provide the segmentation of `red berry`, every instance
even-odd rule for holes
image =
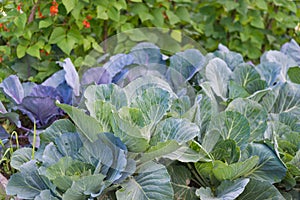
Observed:
[[[21,9],[21,5],[20,3],[17,7],[17,10],[20,11]]]
[[[4,26],[2,25],[4,24],[0,23],[0,29]]]
[[[3,61],[3,59],[0,55],[0,63],[4,62]]]

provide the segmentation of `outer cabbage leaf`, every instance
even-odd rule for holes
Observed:
[[[67,133],[74,133],[76,132],[76,128],[75,126],[70,120],[66,119],[61,119],[54,122],[46,129],[40,135],[42,141],[45,142],[54,142],[56,138],[61,136],[62,134]]]
[[[182,96],[173,100],[170,110],[171,117],[172,116],[178,118],[183,118],[183,115],[192,107],[191,104],[192,104],[190,99],[189,96],[185,95],[183,96]],[[186,118],[188,118],[187,116]],[[190,121],[192,121],[191,119]]]
[[[229,105],[226,110],[236,111],[244,115],[247,119],[250,125],[250,141],[260,140],[263,139],[264,133],[267,127],[267,123],[266,121],[268,117],[267,113],[261,105],[256,102],[251,100],[238,98],[238,99],[233,100]]]
[[[78,180],[74,181],[72,185],[64,194],[62,199],[65,200],[71,200],[69,199],[76,200],[80,200],[89,198],[91,196],[97,196],[100,194],[97,194],[101,189],[104,185],[103,179],[104,181],[105,176],[101,174],[95,174],[93,175],[85,176]]]
[[[56,100],[61,100],[60,94],[54,88],[47,86],[32,84],[23,84],[22,86],[19,80],[16,76],[10,76],[1,83],[1,86],[5,93],[8,97],[14,99],[14,103],[18,105],[13,109],[18,109],[28,116],[32,121],[37,123],[37,127],[39,128],[49,124],[50,123],[59,116],[62,116],[62,111],[55,107],[54,102]],[[2,105],[2,117],[8,118],[12,121],[19,127],[21,126],[17,115],[13,113],[7,113],[5,108]]]
[[[111,83],[112,79],[112,78],[105,68],[101,67],[94,67],[96,68],[91,68],[84,72],[83,76],[82,74],[81,83],[82,85],[86,85],[93,84],[93,83],[97,85],[102,84],[106,84]]]
[[[292,113],[299,116],[300,112],[300,86],[299,84],[289,83],[284,83],[280,88],[280,89],[277,95],[275,92],[276,98],[271,111],[273,113],[278,113],[287,112]],[[275,98],[271,96],[266,98],[265,97],[265,101],[270,101]],[[269,98],[273,98],[271,99],[269,100]]]
[[[24,164],[20,167],[20,172],[16,173],[17,174],[12,175],[7,185],[6,191],[7,195],[17,195],[18,198],[27,199],[33,199],[37,196],[44,190],[49,189],[49,185],[50,185],[49,181],[45,178],[43,178],[39,175],[37,166],[36,165],[36,161],[32,160]]]
[[[36,122],[38,128],[43,127],[51,123],[58,118],[58,117],[63,115],[63,113],[55,104],[55,100],[63,101],[62,100],[60,95],[54,88],[47,86],[38,85],[32,89],[32,91],[29,96],[24,97],[24,98],[22,102],[18,107],[18,109],[22,111],[25,114],[31,119],[31,121]]]
[[[300,84],[300,75],[299,77],[300,71],[300,67],[291,67],[290,69],[289,67],[288,74],[289,78],[291,81],[291,82],[295,83]]]
[[[66,77],[65,79],[66,74],[65,70],[60,70],[52,75],[52,76],[42,83],[43,86],[47,86],[55,88],[57,92],[58,92],[62,99],[62,103],[70,104],[74,103],[72,102],[73,94],[73,89],[66,81]],[[25,91],[25,87],[23,83],[23,85]],[[30,94],[28,92],[28,95],[24,95],[27,96]]]
[[[110,133],[102,133],[97,135],[98,138],[95,142],[91,142],[83,138],[84,147],[92,156],[98,160],[97,169],[96,167],[96,172],[99,170],[100,173],[106,175],[105,180],[109,182],[109,183],[113,183],[119,181],[119,179],[123,179],[125,174],[127,176],[134,172],[125,170],[130,169],[135,169],[135,162],[127,162],[127,148],[122,142],[119,138]],[[103,148],[99,148],[99,146],[102,147]]]
[[[165,63],[162,58],[162,54],[160,53],[160,49],[155,45],[151,43],[149,43],[143,42],[145,43],[140,43],[131,49],[131,51],[129,55],[134,57],[134,63],[136,64],[145,65],[156,64],[160,64],[164,65]]]
[[[294,59],[298,64],[299,66],[300,64],[300,47],[294,39],[293,38],[290,42],[286,43],[282,46],[280,51]]]
[[[131,178],[127,181],[125,183],[121,184],[122,188],[116,192],[117,200],[129,200],[133,199],[146,200],[151,199],[155,200],[168,199],[174,199],[174,192],[170,181],[170,177],[167,170],[163,165],[152,162],[148,162],[141,165],[137,172],[137,175]]]
[[[86,106],[89,112],[90,116],[94,118],[98,121],[101,126],[103,131],[106,132],[110,132],[112,131],[112,127],[111,122],[113,113],[115,113],[117,112],[115,106],[114,106],[109,102],[104,101],[106,100],[97,100],[92,102],[90,101],[86,101]]]
[[[119,114],[116,113],[112,115],[111,121],[112,129],[115,135],[121,139],[131,152],[142,152],[146,150],[149,146],[147,138],[143,136],[141,131],[139,127],[135,125],[134,124],[131,120],[122,119],[119,115]]]
[[[213,120],[212,120],[209,126],[208,133],[206,133],[205,137],[204,135],[203,146],[207,151],[212,150],[212,148],[218,141],[217,137],[222,136],[223,140],[230,139],[234,140],[237,144],[237,145],[242,147],[247,144],[250,136],[250,128],[248,120],[241,114],[237,112],[231,111],[224,111],[226,112],[222,112],[213,118],[215,119]]]
[[[43,190],[39,195],[34,198],[34,200],[60,200],[52,195],[50,190]]]
[[[227,99],[228,87],[230,77],[232,73],[232,72],[225,62],[219,58],[215,58],[211,60],[210,60],[206,67],[205,76],[208,81],[209,81],[210,85],[217,96],[221,97],[224,101]]]
[[[159,88],[163,89],[167,91],[171,94],[176,97],[176,95],[174,94],[172,89],[168,83],[162,79],[154,76],[150,76],[148,77],[142,77],[135,80],[129,83],[124,89],[124,90],[129,101],[133,101],[131,100],[137,97],[136,96],[141,94],[145,89],[153,87]]]
[[[73,64],[70,59],[69,57],[62,62],[58,62],[63,68],[65,72],[65,80],[69,86],[73,89],[73,94],[74,92],[75,96],[79,96],[80,92],[80,86],[79,77],[77,72]]]
[[[78,133],[65,133],[55,139],[55,141],[56,147],[63,156],[69,156],[75,159],[80,149],[83,145],[82,141],[81,141]]]
[[[239,98],[244,98],[249,96],[250,94],[246,91],[244,87],[235,82],[236,81],[231,80],[229,83],[229,99],[235,99],[241,97]]]
[[[61,84],[65,82],[65,74],[66,74],[65,70],[59,70],[59,71],[55,73],[50,77],[43,82],[42,85],[45,86],[49,86],[55,88],[56,88]]]
[[[167,118],[159,123],[156,127],[155,131],[152,136],[150,142],[151,145],[155,145],[159,142],[165,142],[169,140],[173,140],[177,141],[180,145],[185,143],[191,140],[197,136],[198,136],[200,131],[197,125],[193,123],[186,119]]]
[[[207,57],[217,57],[225,61],[228,66],[231,70],[234,70],[236,66],[237,66],[242,63],[244,63],[243,56],[239,53],[234,52],[229,50],[227,47],[219,45],[219,47],[220,51],[217,51],[212,54],[208,54]]]
[[[245,189],[245,188],[249,182],[249,179],[236,179],[238,180],[230,181],[224,181],[217,187],[216,192],[216,196],[214,196],[210,188],[203,188],[203,187],[197,190],[196,193],[200,198],[202,200],[231,200],[235,199],[240,195],[242,194]]]
[[[298,66],[297,62],[295,61],[290,57],[286,55],[281,52],[277,51],[267,51],[261,56],[260,61],[261,63],[268,62],[273,62],[278,64],[281,66],[280,79],[281,81],[282,79],[285,83],[288,79],[287,73],[289,68],[292,67]]]
[[[194,187],[190,186],[189,186],[191,181],[192,175],[189,169],[182,165],[171,165],[167,167],[168,173],[170,174],[171,178],[171,183],[173,187],[175,199],[179,199],[194,200],[198,199],[195,193],[196,189]]]
[[[143,153],[137,162],[140,163],[146,163],[147,161],[151,161],[165,156],[169,156],[169,154],[173,153],[181,147],[177,142],[173,140],[169,140],[169,141],[159,143],[155,146],[150,147],[145,153]]]
[[[296,153],[296,154],[293,158],[289,163],[290,164],[296,166],[300,171],[300,151],[299,149]]]
[[[266,181],[272,184],[275,183],[279,182],[285,177],[287,169],[280,159],[267,145],[263,144],[262,144],[253,143],[248,145],[246,149],[242,153],[242,161],[247,159],[253,156],[258,156],[259,158],[259,162],[257,166],[248,174],[248,177],[258,180],[262,181]]]
[[[46,173],[46,177],[53,182],[58,189],[64,192],[66,192],[72,185],[73,181],[79,180],[81,176],[86,176],[91,174],[94,169],[94,166],[78,161],[73,160],[71,157],[62,157],[58,162],[51,166],[47,168]]]
[[[0,89],[1,87],[7,97],[13,100],[15,104],[21,104],[24,97],[24,90],[21,83],[19,79],[16,75],[10,75],[10,76],[3,80],[1,84],[0,85]]]
[[[116,107],[117,111],[118,110],[122,107],[127,106],[128,102],[127,101],[127,97],[124,91],[119,86],[112,84],[108,84],[104,85],[92,85],[87,88],[84,93],[84,97],[86,98],[86,104],[88,104],[96,101],[97,100],[103,100],[101,101],[109,102]]]
[[[237,146],[235,141],[231,139],[225,139],[227,140],[222,140],[218,142],[211,153],[215,160],[219,160],[224,162],[228,164],[237,163],[240,157],[240,148]]]
[[[198,139],[201,141],[210,123],[211,118],[212,114],[212,104],[211,99],[207,96],[203,94],[201,94],[196,97],[195,103],[183,116],[183,117],[188,119],[198,125],[200,133]]]
[[[52,195],[50,190],[43,190],[39,195],[34,198],[34,200],[60,200]]]
[[[103,65],[103,67],[107,72],[111,78],[113,78],[120,73],[123,74],[127,71],[122,69],[126,68],[125,67],[134,63],[134,58],[132,55],[122,54],[119,54],[112,56],[108,62]],[[118,80],[114,80],[115,83]],[[110,80],[109,82],[113,81],[109,79]]]
[[[166,158],[176,161],[175,160],[185,163],[192,162],[196,162],[200,160],[205,160],[207,154],[205,153],[201,153],[194,150],[187,145],[181,145],[178,149],[168,154],[166,154],[161,157]]]
[[[283,112],[278,115],[278,121],[279,121],[284,124],[290,127],[291,130],[296,132],[300,132],[300,119],[296,117],[293,113]],[[279,133],[278,135],[280,135]]]
[[[13,123],[18,127],[21,127],[21,123],[19,119],[19,115],[17,113],[11,112],[7,112],[6,108],[4,106],[0,100],[0,119],[3,118],[11,120],[9,121]]]
[[[32,154],[32,150],[33,149],[24,147],[24,148],[19,149],[14,152],[11,158],[11,160],[10,165],[14,168],[18,170],[20,170],[20,167],[24,164],[30,161],[31,159]]]
[[[279,64],[278,63],[270,62],[264,62],[262,63],[261,63],[255,68],[258,72],[262,78],[264,80],[265,80],[268,86],[271,87],[275,85],[279,82],[283,82],[285,80],[282,80],[280,76],[281,68]]]
[[[83,111],[77,108],[64,104],[57,104],[57,106],[63,109],[70,117],[73,120],[77,127],[80,133],[82,134],[91,141],[95,141],[97,138],[97,134],[103,132],[103,128],[98,121],[94,118],[85,114]]]
[[[268,182],[263,182],[253,179],[251,179],[249,183],[247,185],[244,191],[237,199],[238,200],[250,200],[248,199],[255,200],[263,200],[261,199],[268,200],[281,200],[285,199],[281,194],[276,188],[275,186]]]
[[[154,88],[148,88],[139,92],[135,98],[131,99],[131,102],[130,107],[137,108],[141,111],[143,119],[145,123],[149,128],[150,129],[158,123],[163,117],[170,108],[171,106],[171,96],[169,92],[163,89],[156,87],[157,88],[153,87]],[[150,137],[150,132],[146,132],[145,137],[149,139]]]
[[[168,68],[168,70],[165,77],[175,93],[180,97],[186,95],[187,95],[191,98],[196,95],[194,94],[194,89],[186,79],[180,72],[173,68]]]
[[[212,171],[214,175],[219,181],[228,180],[234,180],[240,177],[247,176],[249,172],[250,174],[258,164],[259,159],[258,156],[254,156],[250,158],[241,162],[239,162],[228,165],[225,163],[219,161],[215,161],[213,170]]]
[[[59,152],[59,151],[53,142],[50,142],[45,148],[43,152],[43,154],[41,160],[43,161],[43,165],[44,167],[48,167],[58,162],[63,156],[61,152]],[[44,169],[40,171],[43,173],[46,170]]]
[[[122,71],[123,72],[114,77],[113,82],[117,84],[122,87],[123,87],[126,85],[127,85],[134,80],[140,77],[144,77],[153,76],[160,78],[164,78],[164,74],[165,74],[167,70],[167,66],[165,65],[155,64],[152,64],[148,65],[137,65],[139,66],[133,65],[128,67]]]
[[[189,49],[185,51],[177,53],[174,55],[170,57],[170,68],[172,68],[179,72],[185,79],[185,81],[190,80],[195,74],[196,73],[203,68],[206,61],[205,57],[198,50],[194,49]]]
[[[241,64],[237,66],[233,72],[232,78],[237,84],[241,86],[246,90],[248,94],[252,94],[255,92],[263,89],[266,88],[266,84],[265,81],[261,80],[260,74],[258,73],[254,67],[248,64]]]

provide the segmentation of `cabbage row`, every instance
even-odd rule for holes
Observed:
[[[294,40],[283,46],[280,51],[268,51],[261,56],[260,64],[256,65],[244,61],[242,56],[221,45],[218,51],[204,55],[196,49],[190,49],[167,56],[156,46],[150,43],[141,43],[132,48],[129,53],[113,55],[104,64],[99,62],[98,66],[87,69],[79,76],[69,58],[59,63],[63,69],[54,74],[41,84],[21,83],[17,76],[10,76],[1,83],[0,87],[5,95],[12,100],[8,108],[1,105],[1,117],[8,118],[19,127],[24,128],[16,111],[21,112],[38,125],[39,147],[32,159],[32,148],[20,148],[12,155],[11,166],[19,171],[11,176],[6,189],[7,195],[15,195],[23,199],[47,200],[52,199],[78,200],[87,199],[190,199],[221,199],[225,200],[238,199],[295,199],[299,197],[297,190],[299,186],[300,164],[300,47]]]

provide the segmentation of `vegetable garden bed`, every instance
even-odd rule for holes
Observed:
[[[114,55],[100,67],[94,67],[87,70],[79,76],[69,58],[59,63],[63,69],[57,72],[41,84],[27,82],[22,84],[18,77],[13,75],[5,79],[0,85],[3,92],[10,100],[10,104],[1,107],[1,118],[7,118],[21,130],[29,131],[29,141],[33,146],[20,146],[12,155],[10,164],[17,172],[11,176],[6,188],[7,195],[16,196],[21,199],[47,200],[52,199],[78,200],[87,199],[165,199],[227,199],[249,200],[254,199],[299,199],[300,149],[300,47],[294,40],[282,46],[281,51],[267,51],[261,57],[258,66],[244,61],[242,56],[221,45],[218,51],[204,55],[196,49],[190,49],[168,56],[164,55],[158,47],[150,43],[141,43],[131,49],[130,53]],[[20,113],[27,116],[30,125],[26,127],[19,117]],[[3,143],[10,140],[2,136]],[[18,138],[12,143],[17,145]],[[6,149],[4,144],[2,151]]]

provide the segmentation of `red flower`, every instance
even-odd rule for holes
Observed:
[[[91,15],[87,15],[86,18],[88,20],[92,20],[92,16]]]
[[[5,32],[9,32],[10,31],[4,24],[3,28]]]
[[[50,8],[50,12],[51,16],[53,16],[57,15],[58,11],[58,4],[55,0],[52,2],[52,6]]]
[[[90,28],[90,23],[85,19],[84,18],[83,23],[84,27],[86,28]]]
[[[50,8],[50,12],[51,16],[57,15],[58,11],[58,7],[56,6],[51,6]]]
[[[0,23],[0,29],[4,26],[2,25],[4,24]]]
[[[21,9],[21,5],[20,3],[17,7],[17,11],[19,11],[20,13]]]
[[[52,3],[53,6],[58,6],[58,3],[54,0]]]
[[[40,7],[38,7],[38,12],[39,18],[42,18],[40,19],[45,18],[45,15],[44,17],[41,11],[40,12]]]

